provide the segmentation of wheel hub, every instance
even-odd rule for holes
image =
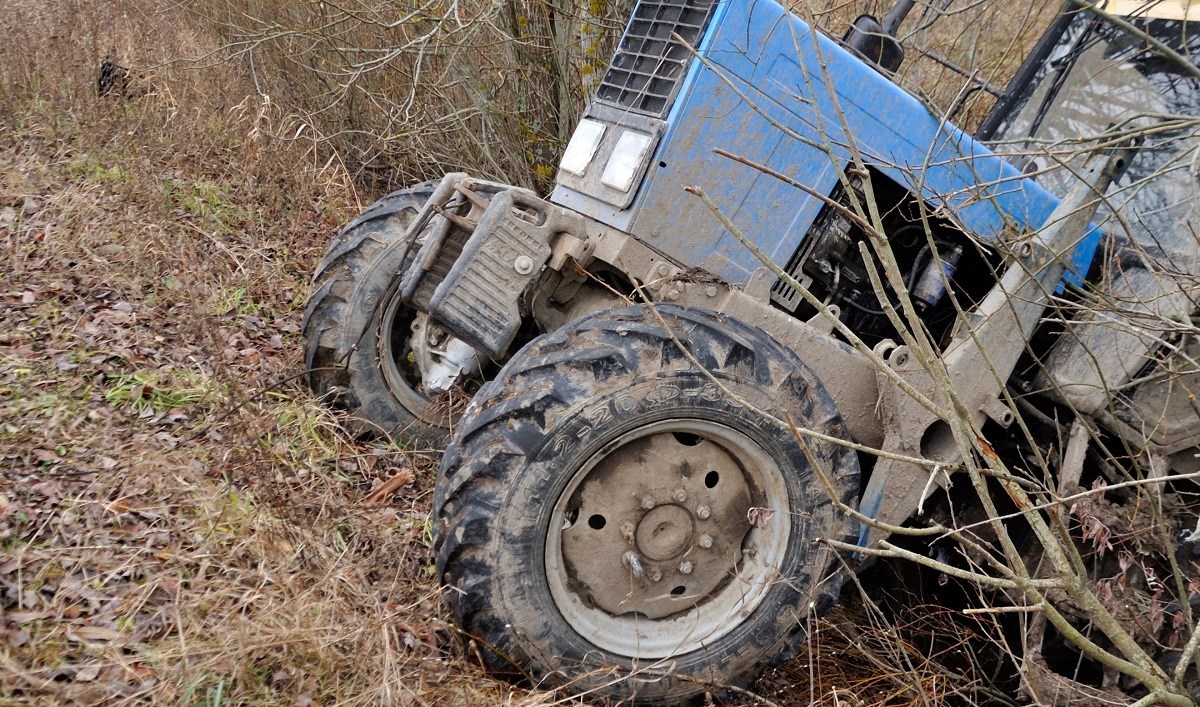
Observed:
[[[562,558],[574,590],[582,602],[615,616],[630,615],[659,620],[692,608],[716,595],[736,577],[743,559],[744,542],[753,527],[746,518],[753,499],[745,470],[725,447],[696,434],[666,431],[632,440],[601,457],[579,484],[571,503],[573,520],[562,534]]]
[[[437,395],[450,389],[464,376],[476,375],[479,371],[478,354],[470,345],[453,336],[452,332],[423,313],[417,313],[411,325],[411,349],[421,375],[423,388],[431,395]]]
[[[638,524],[636,534],[636,544],[640,553],[652,560],[669,560],[681,554],[691,546],[694,534],[694,526],[691,515],[683,507],[676,505],[657,506],[644,515]]]

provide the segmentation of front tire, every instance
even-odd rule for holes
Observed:
[[[808,460],[817,462],[843,502],[851,503],[859,488],[856,454],[841,445],[811,438],[799,443],[784,420],[838,438],[849,438],[832,400],[804,362],[755,327],[701,310],[659,305],[663,324],[647,306],[586,317],[529,344],[476,396],[445,456],[435,498],[435,553],[445,598],[458,625],[486,647],[482,655],[493,670],[610,699],[671,704],[694,699],[721,685],[745,683],[801,645],[806,616],[830,608],[840,590],[841,564],[817,537],[853,541],[856,528],[836,510]],[[698,370],[674,342],[680,339],[706,370]]]
[[[399,301],[397,285],[400,275],[415,258],[417,248],[405,239],[409,225],[432,194],[437,182],[426,182],[391,194],[379,200],[341,230],[314,275],[314,282],[302,325],[309,385],[314,393],[348,414],[347,425],[357,436],[391,435],[406,442],[440,448],[448,438],[456,414],[453,393],[434,401],[421,390],[421,372],[413,356],[412,340],[431,325],[428,318]]]

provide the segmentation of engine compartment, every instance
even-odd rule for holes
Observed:
[[[910,192],[876,170],[867,169],[872,195],[878,202],[890,255],[895,261],[923,325],[934,342],[945,342],[956,320],[958,308],[966,310],[983,297],[995,282],[1001,258],[997,251],[971,239],[951,222],[922,208]],[[830,307],[837,309],[841,321],[871,347],[886,339],[900,339],[871,280],[871,269],[879,276],[888,305],[900,313],[899,297],[883,275],[883,265],[865,230],[853,219],[854,205],[867,203],[861,179],[852,176],[839,183],[815,221],[812,229],[786,264],[785,271]],[[818,313],[787,280],[779,279],[771,288],[771,303],[805,321]],[[863,245],[871,260],[863,259]]]

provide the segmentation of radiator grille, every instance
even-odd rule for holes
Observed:
[[[664,119],[679,88],[692,55],[684,45],[672,39],[672,34],[678,34],[685,43],[694,47],[699,42],[718,0],[695,0],[653,1],[643,0],[637,4],[609,69],[602,80],[597,96],[599,100],[654,117]]]

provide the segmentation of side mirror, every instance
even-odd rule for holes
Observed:
[[[854,22],[843,38],[843,44],[865,60],[878,66],[889,73],[893,73],[902,63],[904,56],[904,50],[894,37],[886,33],[878,20],[870,15],[861,15]]]

